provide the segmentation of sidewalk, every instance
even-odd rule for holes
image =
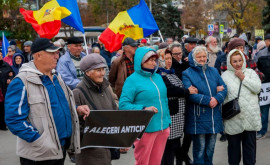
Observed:
[[[0,131],[0,165],[19,165],[19,159],[17,155],[16,157],[16,137],[13,135],[8,131]],[[269,165],[270,163],[270,134],[268,131],[266,138],[257,141],[257,165]],[[214,165],[227,165],[227,142],[220,142],[219,139],[220,135],[218,135],[217,141],[215,149],[214,160]],[[121,154],[121,159],[112,161],[112,165],[134,165],[135,159],[134,161],[133,150],[132,148],[127,154]],[[67,157],[65,163],[66,161],[65,165],[74,165],[76,164],[71,163]],[[192,148],[190,149],[190,155],[191,153]]]

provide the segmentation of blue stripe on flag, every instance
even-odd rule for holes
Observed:
[[[157,25],[155,20],[149,9],[144,1],[145,0],[140,0],[140,3],[137,5],[128,10],[127,11],[129,15],[134,23],[139,25],[139,27],[143,28],[144,37],[146,37],[150,35],[158,30],[159,30],[158,25]]]
[[[7,55],[8,51],[9,43],[7,39],[4,34],[3,32],[2,35],[2,54],[3,58]]]

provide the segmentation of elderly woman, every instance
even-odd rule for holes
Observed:
[[[261,82],[255,71],[251,69],[246,68],[246,61],[244,56],[242,52],[236,49],[229,52],[227,59],[228,70],[222,74],[222,78],[227,86],[228,90],[228,94],[224,102],[224,104],[236,98],[238,94],[240,83],[242,83],[239,98],[239,103],[241,111],[239,114],[228,120],[224,120],[225,131],[227,135],[228,143],[228,160],[229,164],[234,165],[239,165],[241,160],[241,144],[242,142],[243,162],[245,165],[254,165],[256,161],[256,131],[259,131],[261,129],[261,125],[260,108],[258,102],[258,98],[257,94],[260,93],[261,87]],[[225,111],[225,109],[222,110]]]
[[[15,53],[13,56],[13,63],[12,68],[15,74],[14,76],[16,76],[18,74],[19,70],[21,67],[25,60],[24,61],[24,56],[20,53]]]
[[[119,105],[119,109],[124,110],[150,110],[155,112],[155,113],[148,125],[141,139],[134,142],[135,147],[134,154],[136,160],[135,165],[160,164],[168,136],[170,131],[169,126],[171,122],[169,112],[167,94],[167,90],[165,85],[160,75],[156,73],[158,66],[158,56],[154,50],[150,48],[146,47],[141,47],[136,50],[134,60],[134,68],[135,72],[128,77],[125,81],[120,99]]]
[[[13,64],[13,56],[15,53],[16,47],[13,45],[12,45],[8,47],[8,52],[7,56],[6,56],[2,59],[9,64],[11,67]]]
[[[189,88],[191,86],[195,86],[198,90],[198,94],[194,94],[189,96],[189,102],[188,107],[186,113],[186,124],[185,128],[187,133],[192,135],[193,143],[193,158],[194,164],[205,165],[203,164],[212,165],[212,163],[217,133],[223,132],[223,125],[221,111],[221,106],[226,96],[227,92],[226,86],[223,81],[216,69],[212,67],[208,67],[207,49],[203,46],[198,46],[194,48],[193,53],[189,53],[189,60],[190,68],[189,68],[183,72],[183,81],[185,88]]]
[[[171,68],[172,64],[172,52],[166,48],[164,57],[165,61],[165,67],[163,68],[159,68],[158,73],[160,73],[162,77],[167,88],[168,103],[171,117],[172,123],[170,127],[170,135],[167,141],[162,161],[162,165],[170,165],[174,164],[174,157],[177,156],[183,156],[181,155],[176,155],[177,151],[181,151],[181,145],[180,138],[183,136],[184,128],[185,113],[186,101],[185,97],[187,97],[191,94],[195,94],[197,93],[197,89],[196,88],[192,86],[187,89],[185,89],[183,84],[181,80],[179,79],[175,73],[174,69]]]
[[[117,109],[117,105],[114,101],[111,90],[109,87],[109,83],[104,77],[105,73],[105,69],[107,66],[106,62],[104,58],[98,54],[93,53],[88,55],[83,58],[80,64],[80,69],[84,72],[84,76],[82,80],[73,91],[75,99],[76,105],[88,105],[90,109],[99,110],[110,110]],[[86,148],[88,149],[83,149],[79,155],[76,155],[76,164],[81,165],[85,165],[89,164],[90,165],[94,164],[111,165],[111,156],[110,149],[102,148]]]

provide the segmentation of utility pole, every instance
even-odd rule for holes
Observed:
[[[150,0],[149,5],[150,11],[152,14],[152,1]],[[150,44],[153,45],[152,37],[152,33],[150,36]]]

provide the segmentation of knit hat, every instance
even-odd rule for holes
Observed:
[[[229,52],[235,48],[239,46],[245,46],[245,41],[243,39],[237,38],[235,38],[231,40],[228,44],[228,50]]]
[[[168,44],[165,42],[164,42],[159,45],[159,49],[163,49],[168,47]]]
[[[30,46],[31,48],[32,44],[32,41],[26,41],[25,43],[24,41],[24,46]]]
[[[150,51],[146,53],[143,58],[141,64],[145,63],[150,57],[155,56],[157,59],[158,57],[158,56],[156,52],[154,51]]]
[[[107,64],[104,58],[100,55],[96,53],[93,53],[89,54],[82,58],[81,62],[80,63],[80,69],[83,73],[84,72],[94,69],[101,68],[106,68],[107,66]]]

